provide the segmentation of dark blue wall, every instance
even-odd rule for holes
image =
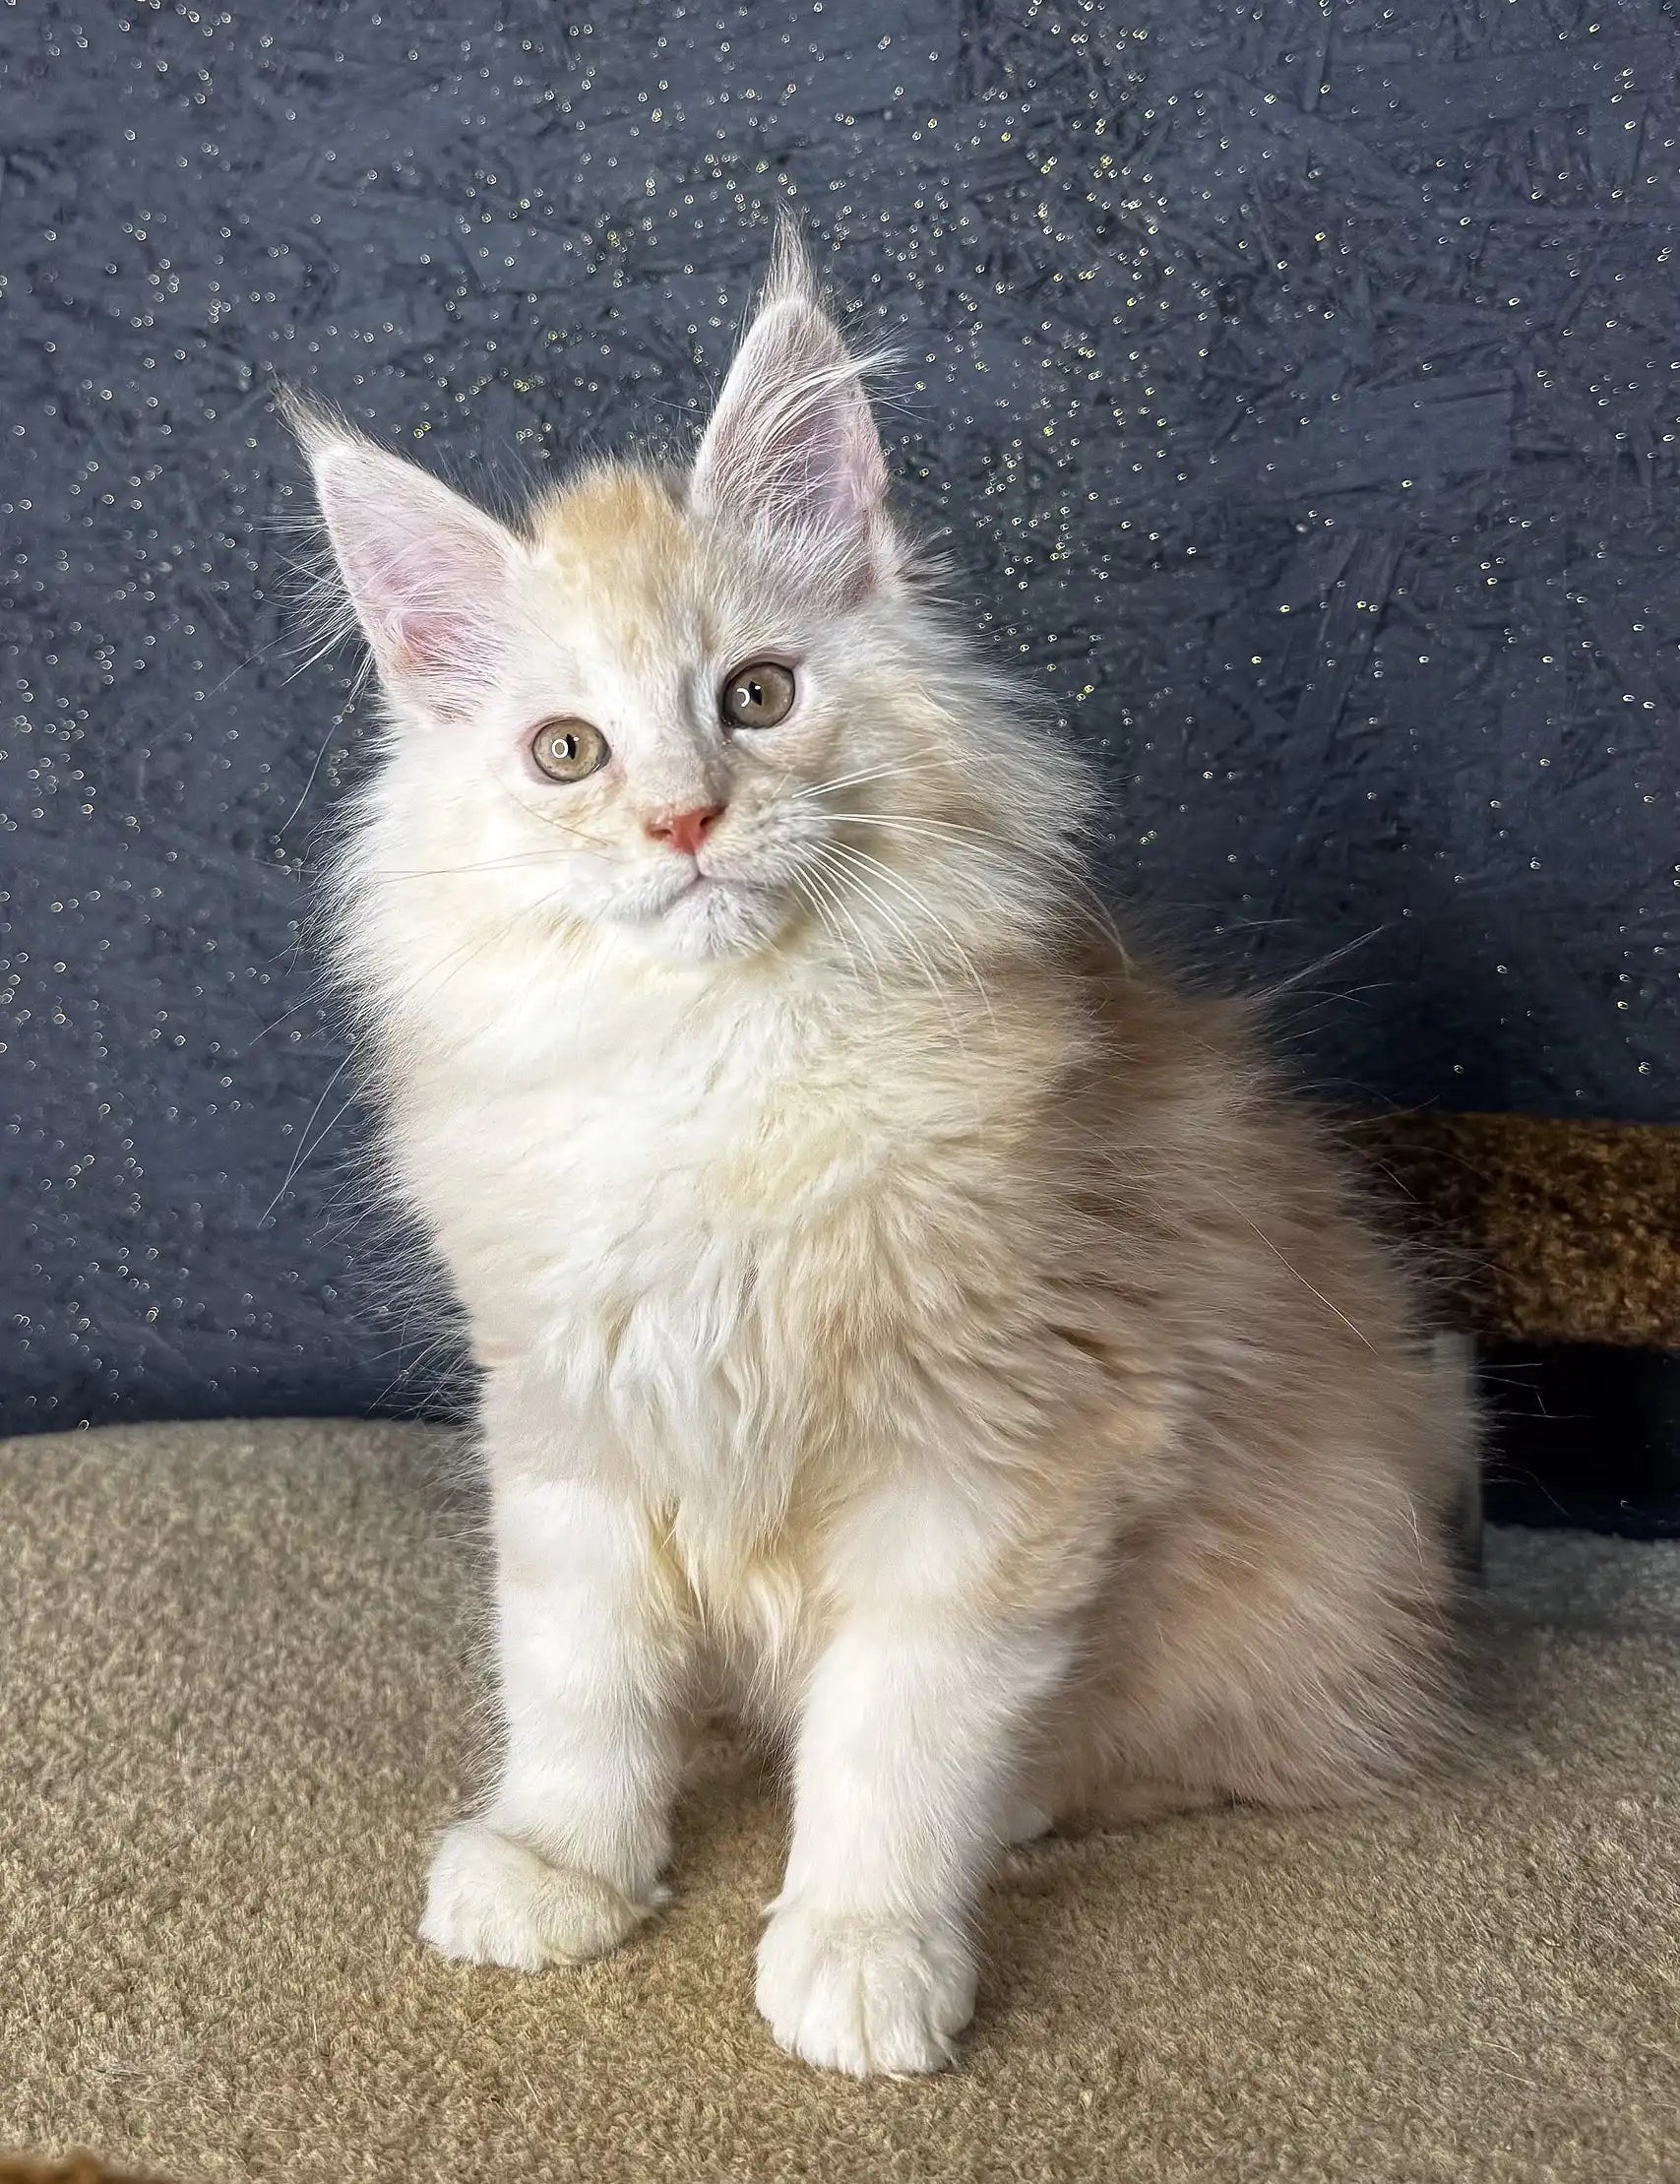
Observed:
[[[1112,782],[1112,870],[1202,962],[1276,976],[1361,942],[1293,994],[1285,1018],[1315,1079],[1346,1098],[1678,1118],[1675,438],[1680,398],[1680,42],[1658,0],[1410,0],[1408,5],[1137,0],[1116,8],[955,0],[691,9],[608,0],[591,15],[524,0],[36,3],[2,11],[4,591],[0,786],[1,1423],[407,1402],[419,1333],[366,1308],[359,1230],[338,1214],[343,1056],[298,941],[314,841],[356,760],[345,661],[299,666],[283,601],[298,470],[269,406],[275,377],[308,387],[455,474],[515,486],[587,448],[682,437],[727,358],[778,199],[794,199],[866,338],[890,333],[906,358],[891,419],[913,518],[947,536],[1001,652],[1047,678]]]

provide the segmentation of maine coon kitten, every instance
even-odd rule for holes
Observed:
[[[787,236],[690,473],[600,464],[507,528],[411,466],[318,417],[300,421],[334,550],[388,699],[381,771],[353,819],[335,901],[342,961],[376,1043],[390,1170],[449,1266],[483,1373],[482,1441],[493,1492],[504,1756],[493,1796],[438,1847],[421,1933],[450,1956],[529,1969],[612,1949],[658,1903],[692,1706],[717,1675],[792,1748],[792,1847],[759,1951],[758,2003],[779,2043],[815,2064],[860,2074],[938,2069],[974,2000],[974,1902],[1000,1844],[1049,1826],[1239,1799],[1281,1806],[1359,1796],[1410,1767],[1440,1727],[1449,1589],[1444,1534],[1472,1432],[1462,1379],[1434,1355],[1405,1276],[1367,1230],[1314,1127],[1280,1098],[1238,1011],[1163,991],[1082,907],[1080,841],[1093,802],[1086,768],[930,603],[887,506],[887,471],[859,375]]]

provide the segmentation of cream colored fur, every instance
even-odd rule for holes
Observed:
[[[688,1722],[719,1688],[788,1740],[794,1810],[786,1876],[760,1946],[759,2002],[778,2040],[812,2063],[861,2074],[937,2069],[971,2013],[973,1903],[1002,1841],[1045,1827],[1235,1798],[1281,1804],[1361,1795],[1428,1753],[1443,1724],[1448,1516],[1472,1433],[1461,1373],[1435,1358],[1405,1273],[1368,1230],[1316,1128],[1280,1098],[1239,1010],[1176,997],[1138,968],[1086,908],[1079,846],[1093,801],[1082,763],[934,610],[893,528],[864,392],[787,241],[691,478],[618,466],[588,471],[512,530],[326,419],[302,420],[327,523],[390,704],[382,763],[344,844],[334,906],[341,965],[372,1032],[392,1183],[437,1244],[473,1334],[499,1559],[498,1649],[507,1750],[487,1808],[440,1845],[421,1932],[451,1955],[529,1968],[608,1950],[660,1901]],[[741,661],[770,655],[795,670],[799,696],[781,726],[725,732],[716,692]],[[530,761],[531,730],[554,715],[591,720],[613,749],[600,774],[560,786]],[[697,855],[646,833],[671,813],[724,807]]]

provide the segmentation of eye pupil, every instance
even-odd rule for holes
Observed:
[[[600,731],[586,721],[561,719],[540,723],[532,734],[529,748],[534,765],[551,780],[563,782],[581,781],[606,764],[611,751]]]
[[[796,695],[796,680],[792,669],[766,659],[739,669],[723,686],[719,696],[719,713],[726,727],[765,728],[778,725],[792,709]]]

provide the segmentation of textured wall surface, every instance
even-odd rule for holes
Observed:
[[[1349,1099],[1680,1119],[1675,445],[1680,395],[1680,37],[1659,0],[1132,1],[1115,7],[955,0],[571,9],[529,1],[14,1],[0,7],[4,597],[0,597],[0,1428],[142,1415],[408,1404],[425,1336],[379,1306],[345,1204],[344,1050],[317,997],[300,931],[313,850],[357,758],[346,660],[301,663],[285,598],[299,472],[270,406],[276,378],[309,387],[456,476],[513,490],[587,448],[684,438],[727,357],[779,197],[797,202],[860,332],[902,352],[890,422],[911,516],[966,566],[992,643],[1047,679],[1112,783],[1111,874],[1203,963],[1274,978],[1359,944],[1295,989],[1284,1019],[1317,1082]]]

